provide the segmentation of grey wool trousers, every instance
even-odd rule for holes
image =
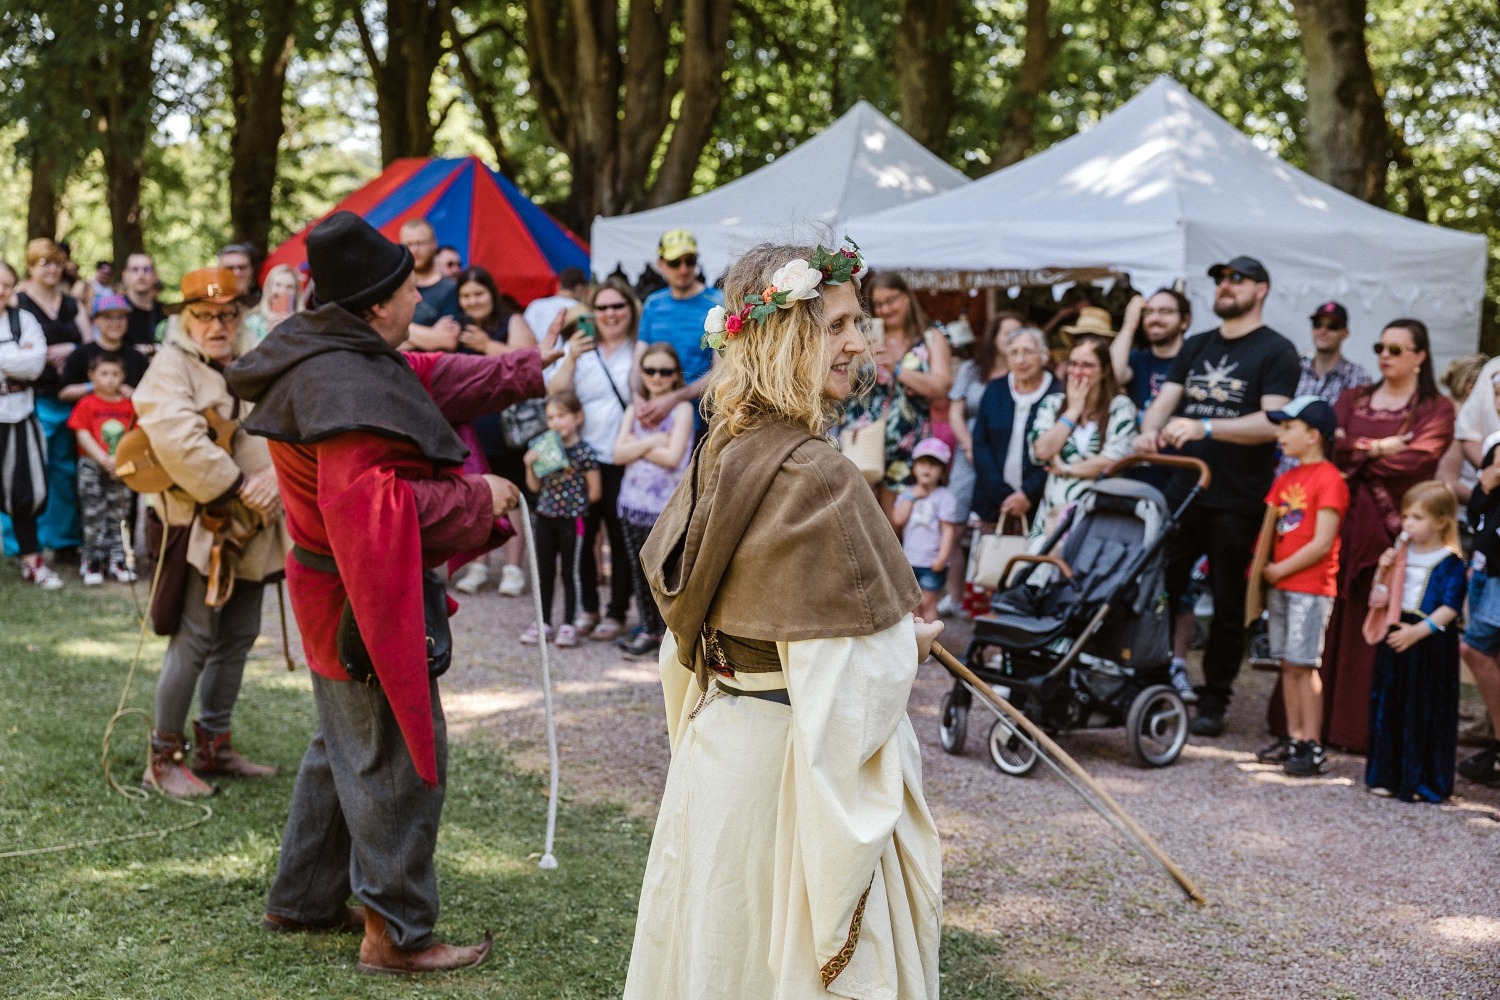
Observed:
[[[384,692],[380,689],[311,674],[319,722],[296,779],[276,877],[267,902],[267,912],[292,920],[317,924],[335,922],[351,895],[387,920],[390,939],[401,950],[420,950],[432,945],[439,904],[433,861],[446,784],[447,747],[445,722],[436,680],[430,681],[439,786],[428,790],[418,775]]]

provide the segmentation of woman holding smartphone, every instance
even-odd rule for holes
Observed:
[[[295,270],[288,265],[277,265],[267,274],[263,288],[263,294],[258,304],[244,315],[241,324],[240,342],[236,353],[242,355],[260,343],[271,330],[299,310],[301,283]]]
[[[581,566],[582,589],[577,634],[602,641],[618,639],[623,632],[632,591],[632,575],[627,546],[617,508],[624,467],[615,463],[615,444],[623,418],[631,399],[631,376],[645,348],[636,339],[641,306],[627,284],[612,277],[599,286],[590,300],[591,315],[576,307],[562,314],[558,335],[569,344],[565,356],[546,372],[548,392],[571,388],[583,403],[585,415],[583,438],[599,459],[604,493],[588,514]],[[607,530],[611,552],[610,596],[601,620],[595,545],[601,524]]]

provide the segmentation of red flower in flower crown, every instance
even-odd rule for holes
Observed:
[[[731,336],[738,334],[743,328],[743,318],[738,314],[732,314],[725,318],[725,332]]]

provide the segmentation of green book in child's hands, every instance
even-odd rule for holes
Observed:
[[[559,432],[554,430],[548,430],[534,438],[528,444],[529,449],[536,452],[536,457],[532,463],[532,470],[539,480],[567,467],[568,461],[566,450]]]

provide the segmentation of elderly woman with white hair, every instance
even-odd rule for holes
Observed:
[[[1044,367],[1047,356],[1044,334],[1034,327],[1024,326],[1005,334],[1005,355],[1010,372],[1003,378],[990,382],[981,399],[971,438],[976,478],[972,510],[984,523],[1000,525],[1003,519],[1012,517],[1030,520],[1041,501],[1048,470],[1034,460],[1029,443],[1040,400],[1062,390],[1057,381]]]
[[[940,843],[922,794],[920,751],[905,707],[918,669],[940,628],[912,616],[920,595],[895,534],[858,469],[826,439],[867,355],[855,285],[864,265],[856,250],[764,245],[745,253],[725,277],[725,302],[706,321],[707,344],[723,353],[708,382],[710,431],[641,554],[646,576],[669,630],[659,653],[672,759],[645,875],[625,998],[937,997],[941,906]]]

